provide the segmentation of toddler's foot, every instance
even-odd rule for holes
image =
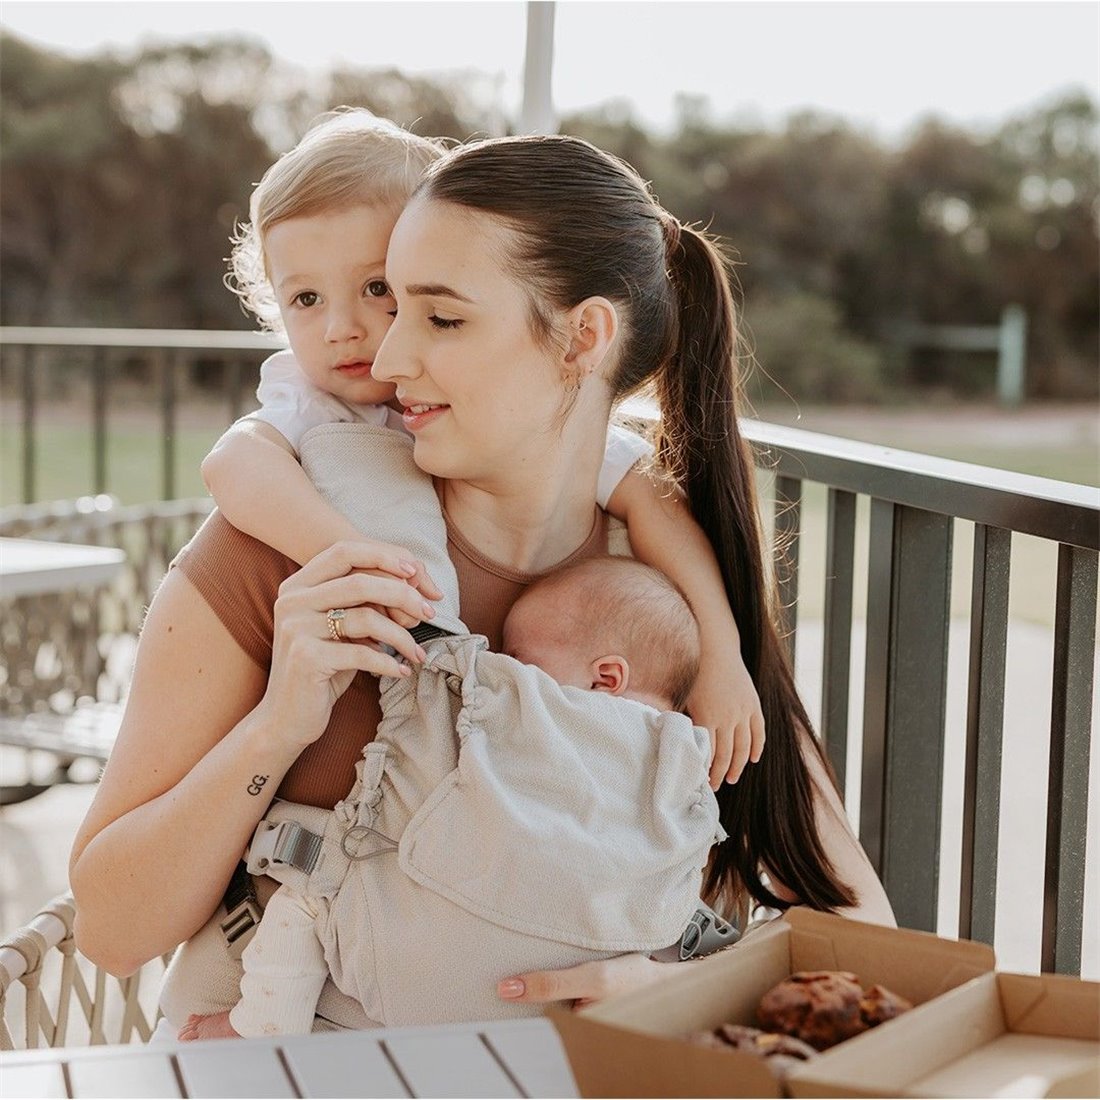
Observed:
[[[189,1041],[222,1038],[239,1038],[239,1035],[232,1026],[229,1017],[229,1010],[209,1015],[191,1014],[185,1024],[180,1030],[178,1038],[182,1041]]]

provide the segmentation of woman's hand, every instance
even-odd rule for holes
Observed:
[[[413,585],[424,582],[425,574],[403,549],[367,539],[338,543],[318,555],[281,584],[274,611],[275,622],[271,672],[261,708],[272,715],[288,746],[300,750],[324,733],[332,707],[360,670],[379,676],[409,676],[407,665],[380,649],[385,644],[413,663],[424,660],[424,653],[406,630],[396,624],[390,616],[400,612],[417,623],[436,614]],[[333,639],[327,614],[336,608],[346,612],[340,624],[342,640]]]
[[[687,710],[695,724],[709,729],[712,741],[712,761],[709,775],[711,788],[717,791],[723,782],[736,783],[748,762],[759,762],[765,745],[765,722],[758,694],[738,650],[734,650],[732,660],[729,648],[704,645],[699,673],[687,702]]]
[[[657,962],[642,954],[628,954],[608,959],[583,963],[567,969],[531,972],[506,979],[498,983],[497,991],[500,998],[507,1001],[538,1004],[571,1000],[575,1009],[600,1001],[610,996],[631,991],[654,983],[677,972],[676,965]]]

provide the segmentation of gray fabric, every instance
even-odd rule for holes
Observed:
[[[468,633],[460,620],[457,576],[447,552],[446,526],[432,480],[418,469],[413,459],[413,439],[406,434],[386,427],[357,422],[329,424],[313,428],[303,436],[300,451],[301,466],[322,495],[369,537],[403,546],[424,563],[431,577],[443,591],[444,599],[433,603],[436,613],[431,624],[454,633]]]

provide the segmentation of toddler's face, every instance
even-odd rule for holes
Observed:
[[[356,206],[341,211],[288,219],[271,227],[263,240],[268,271],[292,351],[309,380],[319,388],[352,404],[384,404],[394,398],[394,384],[376,381],[371,374],[375,354],[391,324],[396,306],[384,276],[387,245],[399,211],[384,207]]]

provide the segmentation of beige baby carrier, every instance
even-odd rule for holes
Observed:
[[[488,651],[485,638],[469,634],[458,615],[457,581],[446,551],[446,530],[433,486],[412,461],[412,440],[399,432],[358,423],[316,427],[302,441],[302,464],[322,493],[368,535],[404,546],[422,560],[445,594],[424,644],[427,660],[409,679],[382,679],[382,722],[359,762],[353,790],[332,812],[278,801],[255,832],[247,868],[328,901],[315,925],[332,975],[318,1015],[346,1026],[397,1026],[512,1017],[541,1010],[498,1000],[496,981],[523,971],[566,966],[631,951],[652,952],[680,941],[698,908],[703,864],[721,832],[716,801],[707,783],[710,737],[681,714],[663,714],[633,701],[561,686],[537,668]],[[241,972],[211,925],[177,953],[161,1004],[173,1024],[193,1011],[217,1011],[236,1003]]]

